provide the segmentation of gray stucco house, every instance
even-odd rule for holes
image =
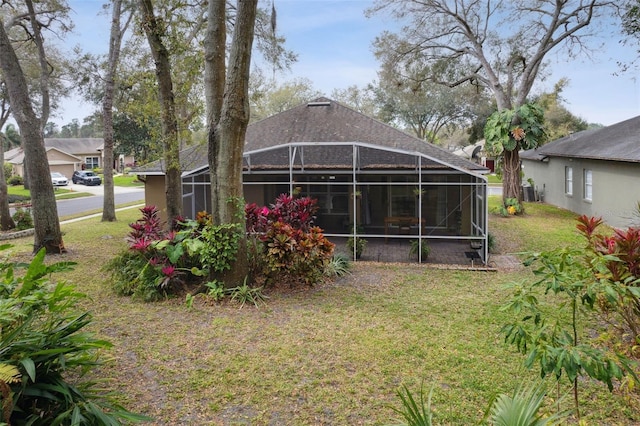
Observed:
[[[607,127],[579,132],[549,143],[537,149],[522,152],[521,157],[525,179],[532,179],[544,202],[567,209],[581,215],[601,217],[610,225],[616,227],[626,227],[639,220],[634,215],[635,209],[640,198],[640,115]]]

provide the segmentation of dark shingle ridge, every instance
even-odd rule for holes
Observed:
[[[609,126],[597,129],[587,130],[564,137],[549,143],[535,150],[523,153],[523,158],[558,157],[565,157],[626,162],[640,162],[640,115]]]
[[[471,171],[486,171],[484,167],[459,157],[445,149],[417,138],[340,103],[323,96],[250,125],[247,130],[245,152],[292,143],[309,142],[331,143],[340,142],[360,142],[388,148],[420,153],[450,165]]]

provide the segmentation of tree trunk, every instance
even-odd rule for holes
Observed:
[[[0,136],[0,230],[5,231],[10,230],[15,228],[15,224],[11,216],[10,212],[8,196],[8,191],[5,173],[4,172],[4,148],[5,138]]]
[[[244,201],[242,187],[242,166],[245,137],[249,119],[248,85],[257,6],[257,0],[238,1],[234,30],[224,88],[224,95],[220,104],[220,98],[210,98],[219,88],[208,88],[209,148],[209,166],[211,171],[212,209],[216,223],[231,224],[238,224],[242,233],[237,259],[232,269],[225,277],[225,285],[238,285],[248,276],[247,248],[245,234]],[[208,33],[213,39],[207,39],[207,43],[211,43],[210,47],[220,49],[222,37],[217,31],[224,28],[225,11],[220,7],[210,6],[209,20],[214,19],[209,23]],[[222,75],[221,68],[225,66],[223,56],[219,55],[215,57],[208,55],[206,64],[209,68],[207,76]],[[215,117],[217,107],[221,107],[219,117]]]
[[[172,223],[174,219],[182,215],[182,202],[181,169],[179,158],[179,149],[178,128],[176,115],[169,54],[162,40],[163,32],[154,14],[152,0],[140,0],[139,2],[143,17],[142,25],[147,36],[150,48],[155,61],[159,98],[162,110],[164,163],[165,167],[165,189],[168,224]]]
[[[4,76],[14,117],[20,129],[25,157],[24,166],[30,183],[32,203],[32,211],[35,231],[34,242],[34,253],[44,246],[48,253],[60,253],[65,251],[59,224],[56,201],[52,184],[45,147],[41,121],[36,115],[31,104],[29,93],[25,77],[16,54],[4,28],[4,22],[0,19],[0,67]]]
[[[521,204],[523,200],[523,194],[521,184],[521,166],[518,148],[511,151],[504,150],[503,154],[503,174],[502,172],[503,180],[503,205],[507,198],[516,198]]]
[[[211,187],[212,221],[217,224],[222,223],[220,213],[217,207],[220,196],[220,191],[218,187],[218,181],[217,158],[220,145],[218,127],[223,103],[226,73],[226,15],[225,2],[217,1],[210,1],[208,9],[208,21],[206,39],[204,47],[205,57],[205,92],[207,108],[208,143],[208,159]]]
[[[114,187],[113,175],[114,153],[113,107],[113,99],[115,88],[115,75],[118,67],[121,41],[123,32],[120,27],[120,21],[122,5],[121,0],[113,0],[111,29],[110,34],[108,68],[105,78],[105,91],[103,101],[103,127],[104,144],[103,151],[104,191],[102,221],[116,221]]]

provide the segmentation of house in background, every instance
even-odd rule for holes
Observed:
[[[78,165],[82,163],[82,159],[53,147],[47,147],[46,150],[49,166],[51,172],[58,172],[70,178],[74,171],[78,169]],[[5,162],[9,162],[12,166],[12,174],[15,175],[24,177],[24,153],[20,147],[7,152],[5,156]]]
[[[64,152],[71,154],[81,159],[81,168],[88,169],[101,168],[103,165],[103,158],[104,140],[101,138],[45,138],[45,147],[52,147]]]
[[[485,167],[489,169],[491,173],[495,172],[495,159],[492,157],[488,157],[485,150],[484,152],[485,140],[483,139],[472,144],[453,150],[454,154],[473,162],[480,164]]]
[[[407,243],[410,239],[431,240],[455,240],[478,245],[482,260],[487,259],[487,182],[484,176],[489,170],[480,165],[457,156],[446,150],[416,138],[327,98],[319,98],[250,125],[247,130],[244,152],[243,179],[245,202],[268,206],[281,193],[296,193],[318,199],[319,209],[316,221],[328,237],[349,237],[357,228],[359,235],[369,240],[386,241],[392,238]],[[199,145],[181,151],[183,206],[186,217],[194,217],[200,211],[210,211],[210,177],[207,159],[207,147]],[[133,170],[145,183],[145,200],[147,205],[154,205],[166,213],[164,167],[161,161]]]
[[[45,138],[44,142],[50,170],[52,172],[59,172],[70,178],[74,171],[85,169],[92,169],[98,167],[102,167],[103,161],[102,153],[104,144],[102,138]],[[14,175],[24,176],[24,153],[22,148],[15,148],[6,152],[4,159],[12,165]]]
[[[616,227],[626,227],[639,220],[634,214],[637,204],[640,199],[640,116],[607,127],[579,132],[544,145],[536,149],[522,152],[521,157],[525,179],[532,179],[544,202],[567,209],[581,215],[602,217],[607,224]]]

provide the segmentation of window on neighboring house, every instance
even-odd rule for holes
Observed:
[[[565,194],[568,195],[572,195],[573,193],[573,174],[572,167],[565,167]]]
[[[586,169],[584,169],[584,199],[588,201],[592,201],[592,188],[593,184],[592,177],[592,170]]]
[[[89,170],[91,169],[98,168],[99,166],[99,157],[85,157],[85,168]]]

